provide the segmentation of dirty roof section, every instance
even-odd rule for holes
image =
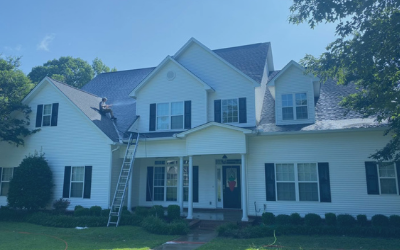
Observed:
[[[97,96],[87,92],[75,88],[63,83],[59,82],[48,77],[48,78],[66,97],[80,109],[83,113],[113,141],[118,141],[119,137],[111,119],[107,116],[99,114],[99,103],[101,102],[101,98]]]

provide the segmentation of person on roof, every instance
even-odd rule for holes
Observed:
[[[112,120],[116,120],[116,117],[114,117],[113,112],[111,109],[111,106],[113,105],[108,105],[106,104],[107,98],[105,97],[103,97],[101,102],[99,104],[99,109],[101,113],[106,114],[106,113],[110,113],[111,117]]]

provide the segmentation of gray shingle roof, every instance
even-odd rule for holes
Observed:
[[[99,104],[101,102],[101,98],[92,94],[70,86],[52,79],[48,78],[66,97],[80,109],[83,113],[113,141],[118,141],[119,137],[115,128],[112,121],[109,117],[102,115],[98,112]]]
[[[113,104],[112,109],[117,120],[116,123],[118,130],[123,133],[127,131],[136,119],[136,101],[129,96],[130,92],[149,74],[156,68],[142,68],[144,69],[139,69],[106,73],[100,74],[91,81],[81,88],[83,90],[102,97],[107,97],[107,104]]]
[[[377,127],[382,125],[375,121],[375,118],[364,118],[361,114],[351,111],[346,114],[346,110],[339,104],[343,97],[358,92],[354,84],[349,84],[345,86],[341,85],[337,85],[335,81],[330,80],[321,85],[320,96],[316,101],[315,108],[315,124],[289,125],[275,125],[275,102],[269,90],[266,90],[264,98],[264,104],[262,110],[261,119],[257,129],[262,132],[278,132],[301,131],[310,131],[327,130],[340,129],[363,128]]]

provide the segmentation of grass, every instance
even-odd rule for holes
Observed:
[[[126,250],[139,250],[150,249],[162,244],[167,241],[177,238],[179,236],[167,236],[150,234],[139,227],[129,226],[121,226],[117,228],[111,227],[103,227],[91,228],[80,230],[69,228],[56,228],[40,226],[26,223],[6,222],[0,222],[0,241],[1,249],[33,250],[37,249],[44,250],[86,249],[99,250],[111,249]]]
[[[400,239],[367,238],[348,237],[342,236],[343,237],[325,236],[279,236],[274,244],[276,247],[265,247],[275,241],[273,237],[250,239],[236,239],[219,237],[206,244],[199,248],[199,250],[207,250],[215,249],[222,250],[226,249],[233,250],[245,250],[266,249],[271,250],[280,249],[287,250],[291,249],[304,250],[330,250],[356,249],[360,250],[375,249],[382,249],[389,250],[400,249]]]

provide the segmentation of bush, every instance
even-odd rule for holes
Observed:
[[[28,220],[29,224],[30,223],[46,226],[55,227],[69,228],[80,227],[103,227],[107,225],[107,217],[101,217],[85,216],[77,217],[65,215],[53,215],[40,212],[32,215]]]
[[[361,215],[357,215],[357,224],[360,226],[364,227],[368,225],[368,223],[367,216],[365,215],[359,214]]]
[[[180,219],[180,206],[176,205],[170,205],[167,207],[167,211],[168,219],[171,221],[175,220]]]
[[[268,212],[264,212],[262,215],[262,220],[263,224],[267,225],[271,225],[275,223],[275,215],[272,213]]]
[[[376,214],[378,215],[374,215],[371,220],[373,226],[376,227],[387,227],[385,226],[389,225],[389,218],[387,216],[380,214]]]
[[[302,219],[300,215],[298,213],[294,213],[290,215],[291,219],[291,224],[296,225],[300,225],[302,223]]]
[[[390,224],[391,226],[399,228],[400,226],[400,216],[396,215],[391,215],[389,218]]]
[[[335,214],[333,213],[326,213],[325,216],[325,221],[326,225],[331,226],[336,226],[336,220],[337,218]]]
[[[181,220],[172,222],[173,223],[167,223],[165,222],[161,219],[158,217],[150,216],[145,218],[144,218],[141,224],[143,228],[144,229],[150,233],[166,235],[183,235],[188,233],[189,229],[189,228],[185,221]]]
[[[136,207],[134,211],[136,215],[143,217],[147,217],[149,215],[149,211],[150,212],[148,208],[144,207]]]
[[[90,216],[90,209],[88,208],[79,208],[74,211],[74,216],[78,217],[85,216]]]
[[[341,214],[337,216],[337,222],[340,227],[352,227],[356,225],[356,221],[354,217],[348,214]]]
[[[163,218],[164,216],[164,210],[163,206],[159,205],[155,205],[150,209],[150,213],[151,215],[159,218]]]
[[[52,173],[48,164],[43,154],[36,153],[25,157],[17,168],[14,168],[14,173],[9,185],[9,191],[7,199],[8,203],[11,207],[16,208],[32,210],[36,210],[40,208],[45,208],[49,203],[51,201],[52,195],[53,182]]]
[[[119,225],[125,225],[140,226],[143,219],[143,217],[133,214],[128,215],[122,214],[121,217]]]
[[[304,218],[305,225],[310,226],[317,226],[321,225],[322,220],[320,216],[316,214],[312,213],[308,213],[310,214],[306,214]]]
[[[53,203],[54,210],[58,213],[65,213],[66,210],[70,204],[70,200],[61,198],[57,200]]]
[[[80,209],[84,208],[84,207],[80,205],[76,205],[78,206],[75,206],[74,211],[77,211],[75,210]]]
[[[107,216],[108,217],[110,213],[111,210],[109,209],[103,209],[101,212],[101,216]]]
[[[102,208],[99,206],[93,206],[91,207],[90,208],[90,215],[93,216],[101,216]]]
[[[283,214],[276,216],[275,221],[277,225],[287,225],[291,224],[291,217],[288,215]]]
[[[238,225],[234,223],[230,223],[228,224],[222,225],[217,228],[216,230],[218,234],[218,236],[229,236],[227,237],[234,235],[234,231],[239,229]]]

